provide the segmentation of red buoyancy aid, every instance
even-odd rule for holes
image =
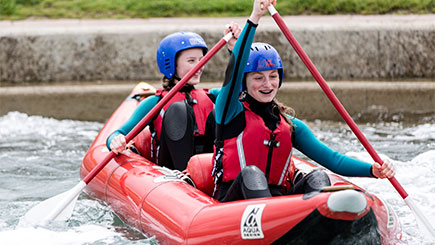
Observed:
[[[198,132],[196,132],[195,136],[204,135],[206,122],[207,118],[209,114],[213,109],[214,105],[212,101],[208,95],[209,93],[207,89],[193,89],[190,93],[193,103],[192,107],[195,115],[196,125],[197,123]],[[174,102],[178,101],[182,101],[186,99],[186,93],[178,92],[165,104],[156,118],[153,122],[154,129],[157,134],[157,138],[160,139],[161,130],[163,117],[165,112],[170,105]],[[169,91],[158,89],[155,95],[158,96],[164,97]]]
[[[246,128],[236,137],[224,141],[224,146],[222,162],[223,172],[222,181],[227,182],[235,179],[240,172],[242,168],[248,165],[255,165],[265,173],[269,184],[282,186],[287,184],[285,182],[287,177],[294,175],[294,167],[291,158],[292,151],[291,132],[291,126],[286,122],[284,118],[280,115],[281,120],[277,128],[272,132],[265,124],[262,118],[250,110],[248,105],[245,101],[243,104],[245,108],[244,112],[246,121]],[[267,176],[267,170],[269,173]]]

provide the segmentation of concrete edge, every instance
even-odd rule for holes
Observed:
[[[124,81],[157,80],[161,78],[155,59],[156,50],[161,39],[170,33],[177,31],[194,31],[203,36],[210,48],[222,37],[223,27],[232,20],[244,26],[247,17],[238,18],[161,18],[125,20],[61,20],[0,22],[0,83],[5,82],[18,84],[28,83],[37,84],[48,82],[126,80]],[[435,53],[435,14],[429,15],[409,15],[355,16],[351,15],[327,16],[283,16],[284,20],[293,34],[322,75],[328,80],[373,80],[411,78],[435,79],[435,62],[433,58]],[[280,52],[284,68],[284,75],[287,79],[300,80],[310,79],[311,75],[287,41],[271,17],[267,16],[262,19],[257,31],[255,41],[268,42]],[[215,81],[223,80],[224,75],[223,68],[228,64],[228,52],[222,50],[208,63],[204,75],[208,80]]]
[[[108,118],[136,84],[130,83],[104,84],[84,84],[62,85],[28,86],[0,87],[0,117],[11,111],[17,111],[32,115],[38,115],[60,119],[67,119],[104,122]],[[435,117],[435,83],[418,81],[406,82],[327,82],[348,112],[355,119],[361,121],[371,121],[375,120],[415,122],[420,121],[433,121]],[[282,103],[295,109],[298,118],[309,120],[321,119],[338,121],[342,119],[316,82],[288,82],[283,85],[278,94],[278,98]],[[211,88],[220,86],[220,83],[202,83],[201,87]],[[159,87],[159,83],[152,83],[154,87]]]

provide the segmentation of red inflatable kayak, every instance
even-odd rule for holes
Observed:
[[[87,186],[87,192],[111,206],[114,212],[128,224],[138,229],[148,236],[153,236],[162,244],[294,244],[396,244],[401,238],[401,228],[397,216],[389,206],[379,198],[335,174],[329,174],[332,186],[320,192],[306,194],[246,200],[222,203],[210,197],[213,187],[211,172],[212,165],[211,154],[202,154],[192,157],[186,170],[196,187],[179,178],[179,172],[158,166],[148,159],[146,152],[141,155],[128,151],[113,158],[106,166]],[[105,143],[108,136],[129,118],[141,99],[155,92],[154,88],[145,83],[140,83],[109,119],[91,146],[84,159],[81,168],[82,178],[101,162],[108,153]],[[292,157],[296,167],[305,172],[311,171],[315,166],[296,157]]]

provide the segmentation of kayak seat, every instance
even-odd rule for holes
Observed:
[[[191,157],[188,163],[187,167],[187,171],[198,189],[212,197],[214,187],[214,183],[213,178],[211,175],[213,164],[212,157],[213,159],[213,153],[201,153],[203,154],[198,154]]]

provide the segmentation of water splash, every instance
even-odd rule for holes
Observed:
[[[17,112],[11,112],[0,118],[0,241],[4,244],[34,244],[41,239],[47,244],[153,244],[157,242],[123,223],[109,207],[84,194],[80,196],[71,219],[63,225],[53,224],[47,227],[17,227],[19,219],[33,206],[39,202],[71,188],[79,181],[79,168],[85,153],[103,125],[99,123],[67,120],[58,120],[36,116],[31,116]],[[415,126],[396,122],[380,122],[375,124],[363,124],[360,128],[381,156],[391,158],[396,167],[397,173],[396,177],[433,224],[435,220],[435,152],[435,124],[426,122]],[[388,181],[368,178],[348,178],[353,182],[382,198],[396,211],[402,224],[404,244],[430,244],[420,233],[412,213]],[[344,123],[316,121],[308,124],[316,136],[333,149],[371,162],[371,159],[353,134]]]
[[[43,228],[39,227],[36,228],[30,227],[21,228],[0,232],[0,239],[3,244],[17,245],[34,244],[57,245],[86,244],[112,244],[116,241],[117,233],[107,228],[89,224],[84,224],[84,225],[63,231]]]

